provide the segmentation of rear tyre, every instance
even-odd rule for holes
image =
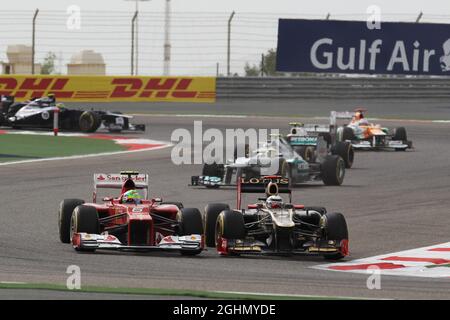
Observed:
[[[355,140],[354,130],[349,127],[343,127],[342,134],[342,141],[350,140]]]
[[[219,215],[217,219],[216,225],[215,238],[215,242],[217,249],[218,249],[222,242],[222,239],[230,240],[239,239],[243,240],[246,236],[245,224],[242,212],[230,210],[223,210]]]
[[[78,205],[74,210],[72,215],[71,224],[71,240],[74,233],[100,234],[99,219],[97,210],[93,207],[85,205]],[[79,251],[83,251],[94,252],[96,249],[76,249]]]
[[[202,218],[201,214],[199,210],[195,208],[182,208],[179,217],[179,236],[194,235],[203,235],[203,225]],[[202,249],[196,250],[188,250],[190,251],[185,250],[181,251],[181,255],[196,255],[200,253]]]
[[[70,243],[71,237],[71,222],[72,214],[75,208],[80,205],[84,204],[84,200],[78,199],[65,199],[60,202],[58,216],[59,236],[62,243]]]
[[[303,158],[303,159],[309,163],[314,162],[315,154],[315,150],[313,147],[309,146],[301,146],[293,149]]]
[[[318,136],[321,137],[319,136],[323,137],[324,141],[326,142],[328,147],[332,144],[332,139],[331,134],[327,132],[322,132],[324,133],[319,133]]]
[[[215,231],[217,218],[221,212],[225,210],[229,210],[230,208],[228,204],[218,203],[208,204],[205,208],[205,222],[204,226],[205,236],[205,243],[207,247],[215,247]]]
[[[345,163],[345,167],[349,169],[350,168],[352,167],[354,160],[354,150],[350,142],[336,142],[332,149],[332,154],[338,155],[343,159]]]
[[[94,132],[100,127],[101,123],[101,117],[96,112],[90,111],[86,111],[81,114],[81,115],[79,119],[79,126],[81,131],[83,132],[90,133]]]
[[[342,184],[344,180],[345,174],[345,162],[340,156],[336,155],[328,155],[325,160],[321,165],[322,175],[322,179],[325,185],[332,185],[337,186]]]
[[[291,188],[292,188],[294,184],[292,172],[292,168],[290,164],[284,159],[280,159],[279,164],[279,168],[277,174],[283,177],[288,179],[289,183],[288,187]]]
[[[327,240],[332,240],[342,244],[342,242],[348,243],[349,236],[348,235],[348,230],[346,221],[344,216],[340,213],[328,213],[324,215],[324,226]],[[344,258],[347,252],[337,252],[339,253],[325,254],[324,257],[326,259],[336,260]],[[343,250],[348,251],[348,247]]]

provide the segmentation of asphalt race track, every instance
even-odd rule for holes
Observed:
[[[93,172],[117,172],[124,169],[136,169],[150,174],[150,192],[153,197],[162,196],[164,200],[181,201],[186,207],[193,206],[202,209],[209,202],[225,202],[232,205],[235,201],[235,190],[206,190],[187,187],[191,175],[200,174],[201,165],[172,165],[169,149],[127,154],[104,158],[95,157],[83,159],[0,166],[0,281],[66,284],[66,267],[74,264],[81,267],[82,285],[93,285],[113,287],[140,287],[242,292],[379,298],[450,299],[450,279],[441,279],[383,276],[381,280],[381,290],[369,290],[366,286],[367,275],[345,273],[310,269],[316,265],[326,263],[321,257],[219,257],[212,249],[196,257],[182,257],[176,253],[131,254],[115,253],[78,254],[68,245],[61,244],[58,237],[57,212],[59,202],[65,198],[91,199]],[[345,214],[349,226],[351,255],[348,260],[442,243],[450,241],[450,123],[435,123],[424,121],[381,121],[387,126],[405,125],[416,149],[406,152],[357,152],[354,168],[348,171],[343,187],[326,187],[318,182],[295,189],[294,202],[327,207],[329,211],[337,211]],[[205,128],[279,128],[286,132],[289,122],[298,118],[244,117],[201,117]],[[192,129],[194,117],[150,115],[137,117],[136,122],[145,122],[149,130],[143,135],[152,139],[169,141],[172,131],[177,128]],[[444,119],[450,119],[447,103],[439,103],[428,109],[427,102],[416,102],[409,113],[405,102],[399,111],[384,106],[376,109],[376,116],[390,118]],[[272,102],[272,114],[279,108],[284,116],[292,106],[292,114],[297,114],[326,117],[328,112],[319,112],[334,102],[322,102],[318,108],[314,108],[315,101],[300,104]],[[205,111],[207,104],[197,108],[207,114],[213,114],[215,106],[210,104],[210,112]],[[11,290],[0,290],[0,299],[10,295]],[[39,297],[40,291],[33,291],[25,295]],[[183,105],[170,112],[157,111],[161,113],[177,113]],[[142,107],[132,110],[139,113]],[[128,112],[124,106],[120,111]]]

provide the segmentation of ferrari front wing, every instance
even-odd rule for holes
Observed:
[[[196,235],[178,236],[172,235],[164,237],[158,244],[152,246],[148,245],[127,245],[120,242],[118,238],[112,235],[104,234],[75,233],[72,238],[72,245],[74,249],[78,251],[101,250],[133,251],[161,251],[166,250],[189,251],[203,250],[204,245],[203,244],[202,235]]]

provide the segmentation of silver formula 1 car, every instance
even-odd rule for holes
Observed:
[[[309,162],[301,157],[281,135],[274,135],[270,142],[262,144],[260,147],[244,156],[229,160],[226,164],[204,164],[201,176],[191,176],[191,186],[204,186],[210,188],[217,188],[221,186],[231,186],[242,177],[247,178],[257,178],[266,175],[279,175],[289,179],[291,186],[301,183],[312,181],[321,181],[326,185],[342,185],[345,175],[345,161],[338,155],[328,154],[328,150],[327,143],[321,138],[317,143],[317,155],[313,161]]]

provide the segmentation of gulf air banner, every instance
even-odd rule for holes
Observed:
[[[372,23],[364,21],[347,21],[288,19],[280,19],[278,31],[277,70],[283,72],[297,72],[383,74],[427,75],[450,76],[450,24],[382,22],[376,28]]]
[[[112,102],[116,101],[139,102],[163,101],[172,102],[214,102],[216,94],[216,79],[212,77],[154,77],[128,76],[63,76],[41,75],[2,75],[0,79],[0,95],[13,95],[18,102],[36,97],[46,96],[52,92],[58,101],[75,102]]]

